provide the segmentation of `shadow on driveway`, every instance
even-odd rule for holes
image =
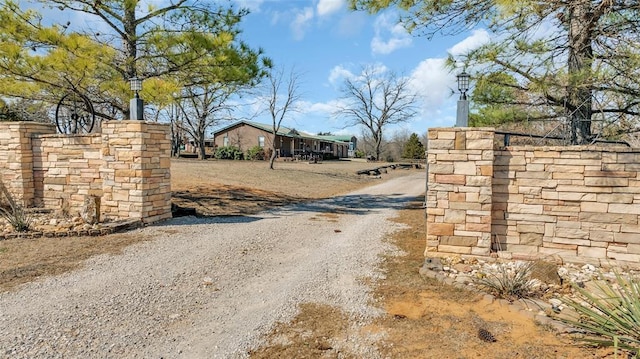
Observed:
[[[338,196],[327,199],[302,201],[302,203],[292,204],[281,206],[271,206],[263,208],[262,212],[255,215],[251,214],[243,215],[203,215],[199,213],[195,216],[180,217],[176,217],[170,220],[155,224],[155,226],[203,224],[216,223],[226,224],[249,223],[270,218],[295,215],[302,212],[348,214],[357,215],[364,215],[376,210],[393,209],[400,209],[407,208],[410,203],[414,203],[421,200],[421,196],[409,196],[402,194],[380,195],[357,194],[353,195]],[[260,213],[265,215],[261,216]]]

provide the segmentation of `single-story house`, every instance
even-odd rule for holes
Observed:
[[[356,148],[357,140],[354,136],[320,136],[301,133],[299,131],[281,126],[275,137],[275,146],[278,157],[290,157],[313,154],[320,155],[331,155],[335,158],[341,158],[352,157]],[[272,135],[272,126],[250,121],[242,120],[217,130],[213,134],[214,148],[229,146],[235,146],[245,151],[257,145],[266,149],[271,148]]]

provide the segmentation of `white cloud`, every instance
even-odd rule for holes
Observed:
[[[421,99],[424,105],[424,109],[426,113],[434,113],[434,109],[440,108],[451,95],[452,86],[455,82],[455,76],[448,71],[445,67],[445,58],[431,58],[423,61],[415,68],[411,74],[411,86]]]
[[[339,108],[340,101],[336,100],[334,100],[324,103],[307,103],[306,106],[307,112],[311,112],[322,113],[329,115],[329,116]]]
[[[310,27],[312,18],[314,17],[314,11],[312,7],[307,7],[297,12],[293,21],[290,26],[295,40],[300,40],[304,38],[306,30]]]
[[[429,58],[424,60],[415,68],[411,74],[411,87],[418,95],[421,101],[421,106],[419,115],[411,122],[410,126],[418,133],[423,133],[430,127],[443,127],[452,126],[455,122],[455,117],[450,114],[455,114],[456,98],[452,92],[455,86],[456,80],[455,75],[450,72],[445,66],[446,58]]]
[[[464,55],[470,51],[475,49],[491,41],[490,34],[484,29],[477,29],[473,30],[471,35],[455,45],[448,49],[448,52],[455,57],[456,56]]]
[[[317,5],[317,10],[318,16],[322,16],[329,15],[338,11],[345,6],[345,0],[320,0]]]
[[[329,77],[328,79],[329,83],[335,87],[339,86],[345,79],[350,78],[354,78],[355,76],[351,71],[341,65],[333,67],[330,71]]]
[[[373,54],[388,54],[393,52],[398,49],[410,46],[413,40],[411,36],[402,25],[397,22],[397,16],[395,12],[386,12],[377,17],[374,23],[374,29],[375,35],[371,42],[371,46]]]

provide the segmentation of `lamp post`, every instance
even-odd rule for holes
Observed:
[[[457,75],[458,89],[461,94],[457,104],[457,110],[456,127],[468,127],[469,109],[469,105],[466,93],[469,89],[469,85],[470,75],[464,71]]]
[[[139,97],[139,93],[142,89],[142,80],[136,77],[130,78],[130,84],[131,90],[135,93],[134,97],[130,101],[130,120],[144,120],[144,105],[143,100]]]

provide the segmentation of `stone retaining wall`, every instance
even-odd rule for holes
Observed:
[[[86,209],[86,205],[97,208],[99,217],[104,220],[141,219],[146,224],[171,217],[170,161],[170,135],[167,125],[137,121],[109,121],[102,124],[102,133],[86,135],[55,135],[55,126],[28,122],[0,122],[0,176],[11,193],[26,207],[42,207],[61,211],[65,215],[73,216]]]
[[[589,146],[549,147],[516,146],[503,148],[496,147],[495,134],[492,128],[436,128],[429,131],[428,159],[429,169],[427,199],[427,251],[519,259],[548,258],[570,262],[591,263],[603,266],[615,264],[640,268],[640,150],[623,147],[607,148]]]

